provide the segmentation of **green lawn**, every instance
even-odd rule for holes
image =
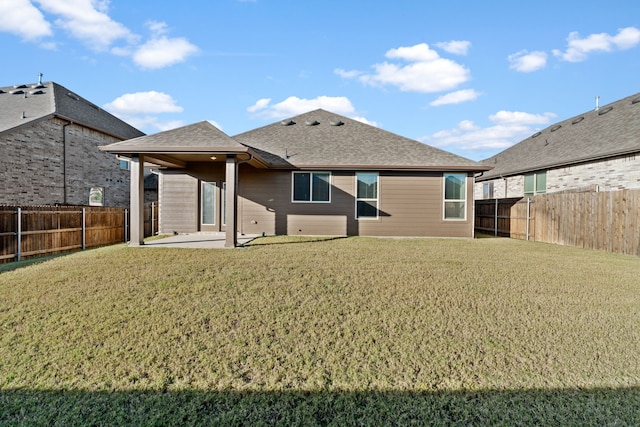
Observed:
[[[250,247],[234,250],[199,250],[113,246],[21,265],[0,265],[0,425],[563,425],[640,425],[640,258],[509,239],[386,239],[364,238],[320,239],[279,237],[257,239]]]

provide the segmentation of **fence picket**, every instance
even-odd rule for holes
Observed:
[[[0,206],[0,262],[10,262],[31,257],[64,252],[124,242],[128,241],[128,210],[124,208],[105,207],[59,206]],[[156,203],[152,208],[148,202],[145,206],[145,236],[155,235],[158,230],[158,211]]]
[[[525,240],[528,233],[529,240],[616,252],[640,256],[640,189],[624,190],[605,192],[556,193],[531,197],[529,215],[526,214],[527,198],[476,200],[475,213],[476,231]]]

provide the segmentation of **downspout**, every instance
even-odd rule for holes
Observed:
[[[63,145],[63,186],[63,204],[66,205],[68,204],[67,177],[67,135],[66,128],[74,122],[69,121],[63,125],[62,129]]]

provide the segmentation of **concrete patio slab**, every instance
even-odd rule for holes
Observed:
[[[189,233],[173,235],[153,240],[147,241],[139,247],[165,248],[187,248],[210,249],[225,249],[225,239],[226,236],[224,232],[199,232],[197,233]],[[243,235],[239,234],[237,238],[239,247],[260,236],[258,235]]]

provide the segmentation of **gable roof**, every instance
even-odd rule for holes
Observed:
[[[203,121],[147,136],[136,138],[100,147],[100,150],[121,155],[144,154],[146,161],[169,167],[185,167],[188,161],[199,161],[224,160],[224,158],[212,159],[211,154],[247,154],[246,158],[253,158],[257,156],[247,147],[236,141],[207,121]]]
[[[370,125],[321,109],[317,109],[294,117],[234,136],[234,139],[253,149],[269,161],[271,167],[294,168],[393,169],[454,170],[480,171],[491,168],[471,160],[392,133]]]
[[[58,117],[115,137],[122,140],[138,137],[145,134],[106,111],[55,82],[39,83],[0,87],[0,134],[30,124],[53,117]]]
[[[640,153],[640,92],[594,110],[584,113],[554,124],[511,147],[481,162],[494,168],[476,180],[481,181],[507,176],[560,167],[634,153]]]

